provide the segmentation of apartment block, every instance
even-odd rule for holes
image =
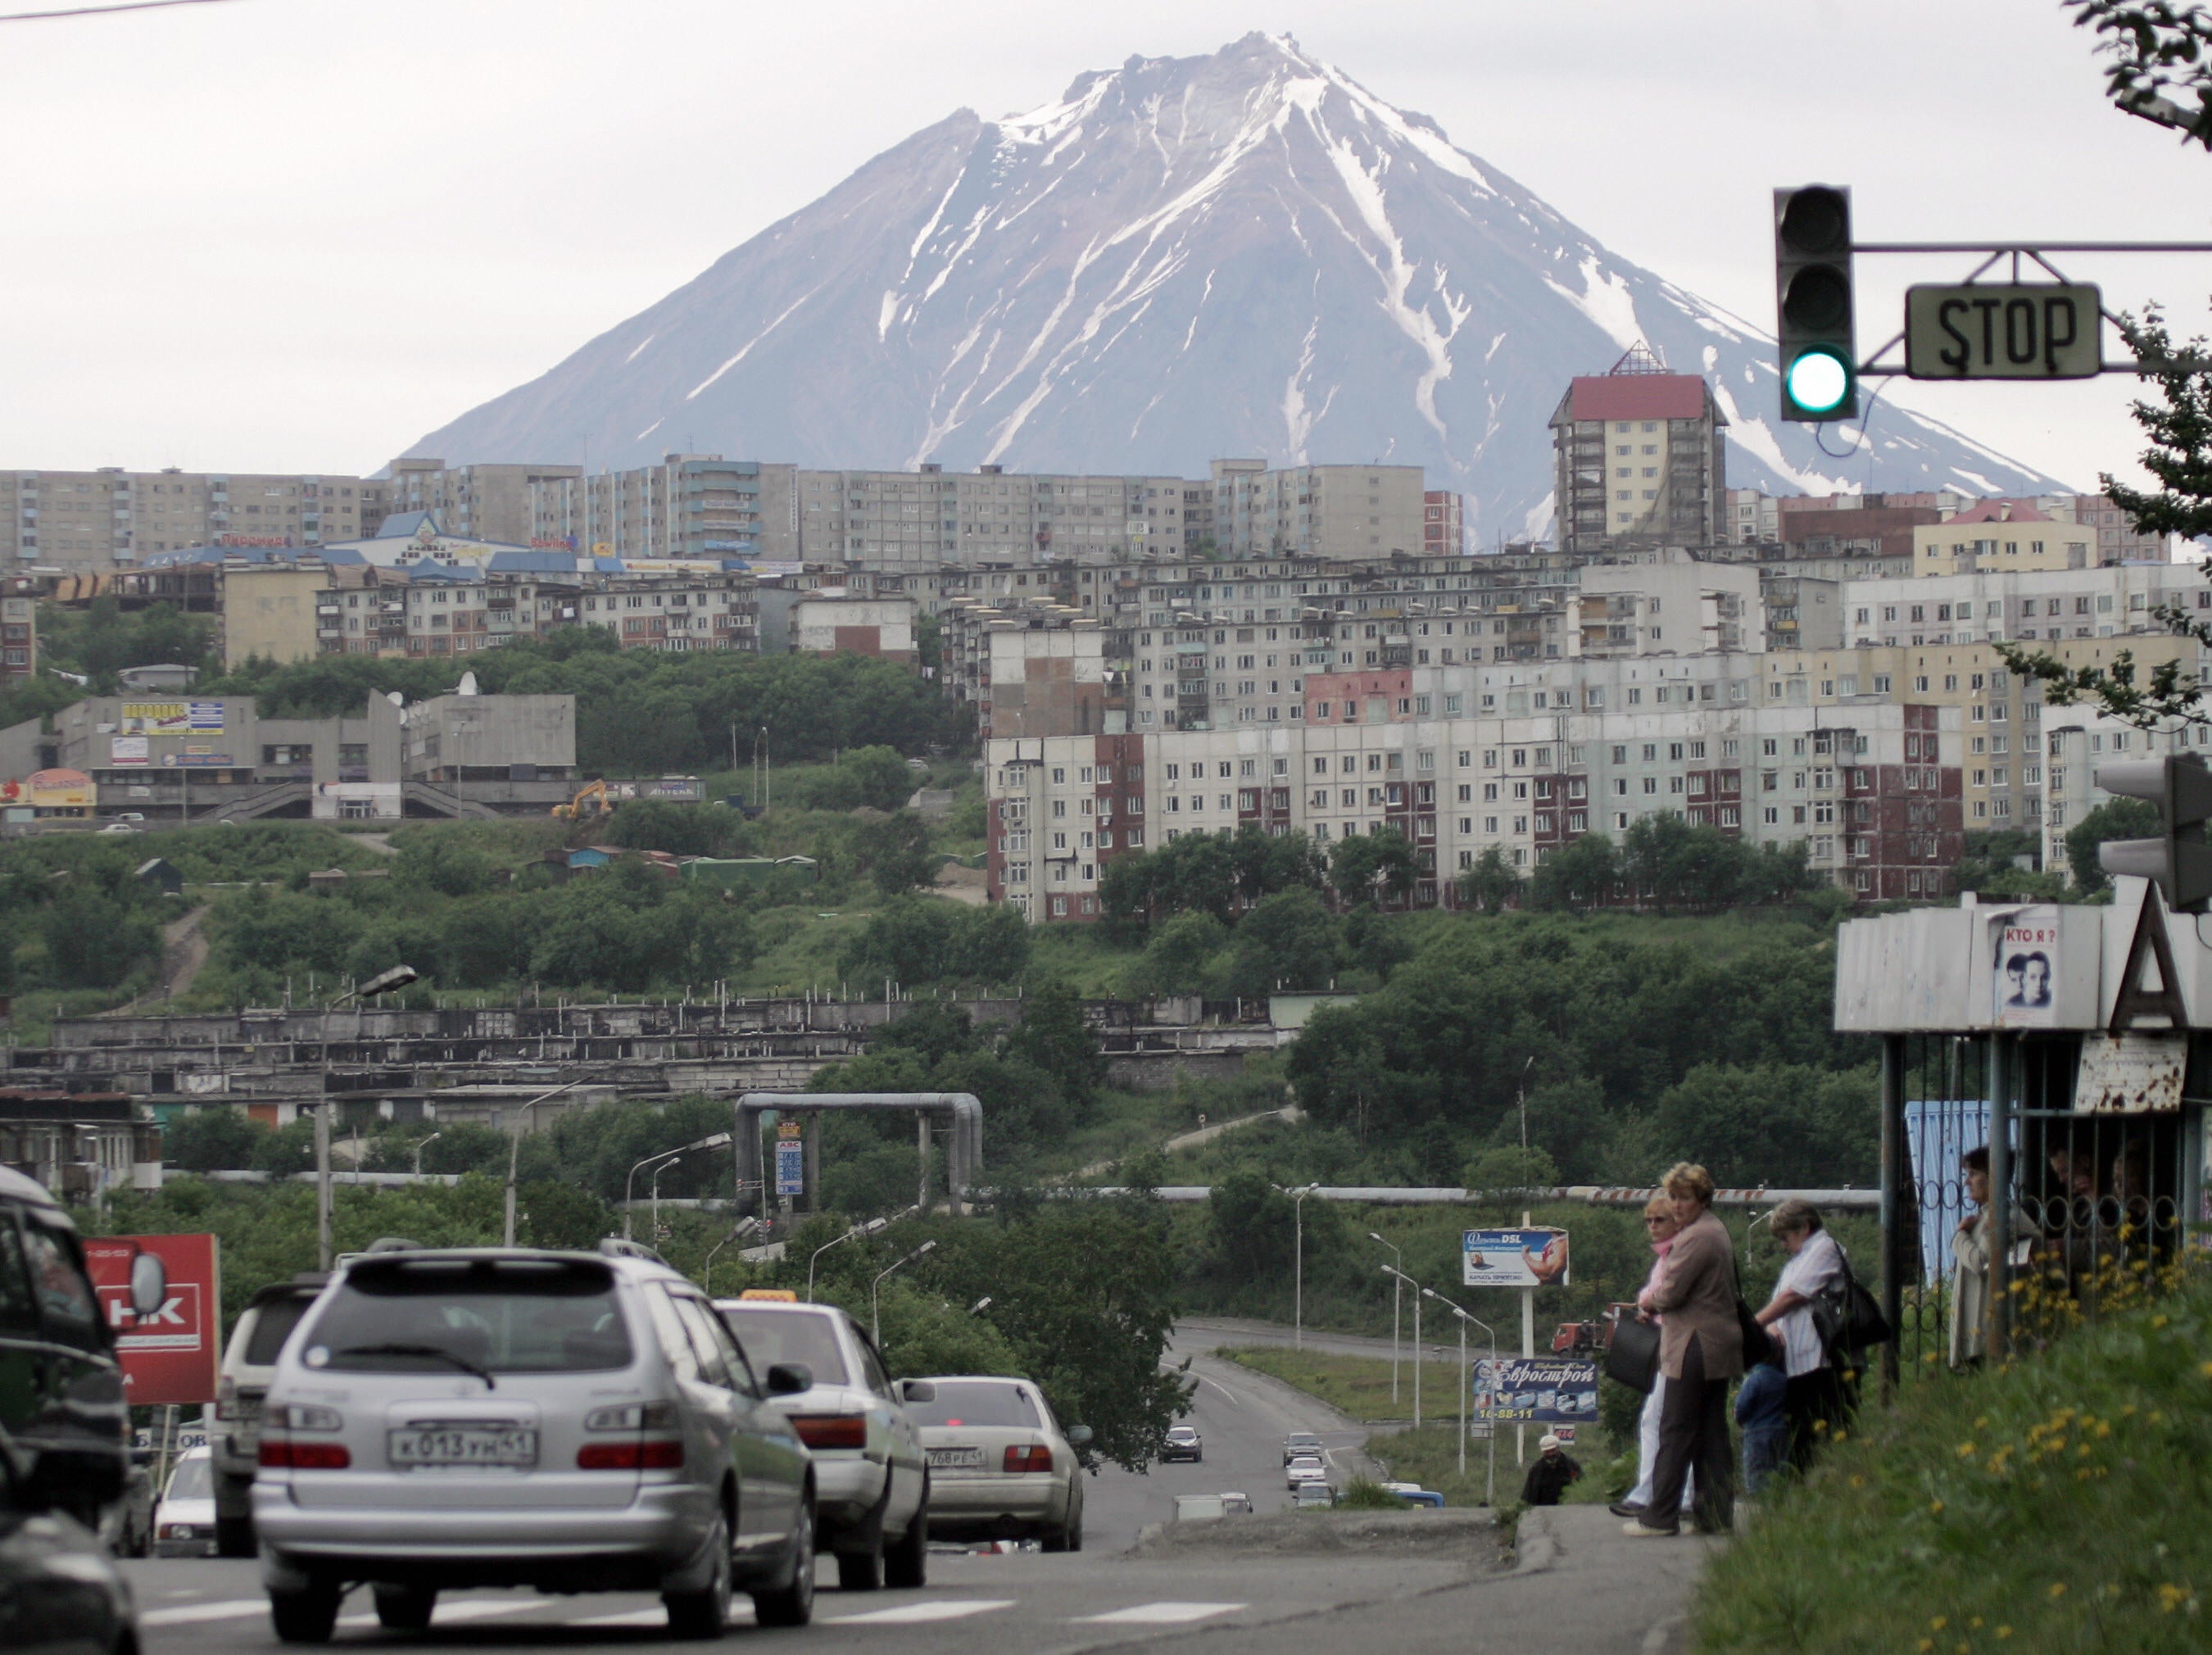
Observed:
[[[1429,490],[1424,494],[1422,556],[1431,557],[1455,557],[1466,555],[1463,496],[1455,491]]]
[[[1567,599],[1565,636],[1570,655],[1636,654],[1759,651],[1765,646],[1765,611],[1756,567],[1698,561],[1680,549],[1668,549],[1609,563],[1588,564],[1579,570],[1577,591]]]
[[[0,576],[0,685],[35,677],[37,667],[37,598],[22,588],[29,584]]]
[[[605,579],[591,590],[553,589],[539,585],[536,627],[542,632],[567,623],[600,627],[614,633],[623,648],[647,648],[665,653],[732,650],[753,651],[758,648],[758,587],[750,574],[733,571],[716,575],[699,575],[675,581]],[[517,605],[518,611],[529,601],[526,592]]]
[[[2058,517],[2018,502],[1984,501],[1937,522],[1913,528],[1912,574],[1923,577],[1966,574],[2081,569],[2098,565],[2095,528]]]
[[[1723,429],[1727,424],[1702,377],[1659,370],[1647,352],[1632,350],[1608,374],[1575,377],[1550,422],[1554,441],[1556,508],[1559,545],[1571,554],[1587,555],[1622,545],[1711,546],[1729,538]]]
[[[1126,731],[1127,713],[1117,674],[1109,672],[1105,654],[1107,636],[1097,619],[1049,600],[1002,607],[979,602],[960,600],[943,610],[938,672],[949,697],[975,708],[979,737],[1085,736]]]
[[[1845,636],[1850,645],[1964,642],[1999,639],[2046,642],[2164,631],[2155,611],[2168,607],[2212,617],[2212,587],[2191,564],[2125,563],[2102,567],[2014,572],[2002,570],[1845,583]]]
[[[603,473],[576,481],[551,478],[537,485],[536,545],[566,545],[592,557],[707,562],[737,559],[789,563],[799,559],[794,515],[796,468],[789,465],[728,459],[714,454],[670,454],[658,465]]]
[[[374,532],[386,510],[386,485],[371,479],[342,476],[145,472],[103,467],[95,471],[0,471],[0,569],[101,570],[138,564],[151,554],[200,546],[320,546]]]
[[[1419,466],[1321,465],[1270,470],[1261,460],[1220,459],[1212,462],[1212,543],[1221,554],[1236,560],[1275,557],[1310,557],[1335,562],[1384,558],[1395,553],[1418,555],[1425,545],[1427,494]]]
[[[986,744],[987,811],[987,891],[990,900],[1010,902],[1033,923],[1094,921],[1098,916],[1097,889],[1103,870],[1117,856],[1146,849],[1146,738],[1126,733],[994,739]]]
[[[1050,559],[1095,564],[1182,555],[1195,551],[1208,516],[1209,489],[1177,478],[1012,473],[995,465],[951,474],[933,463],[912,472],[802,471],[794,475],[798,557],[900,571],[957,566],[1030,564]]]
[[[2114,797],[2096,785],[2095,772],[2100,764],[2188,753],[2212,762],[2212,730],[2202,725],[2178,730],[2146,733],[2080,706],[2049,709],[2039,758],[2046,767],[2045,802],[2040,822],[2017,824],[2041,828],[2043,867],[2062,870],[2069,867],[2066,837],[2091,812]]]
[[[547,532],[540,515],[549,506],[541,491],[551,489],[551,499],[562,499],[582,477],[582,467],[574,465],[486,464],[448,466],[441,458],[404,457],[391,463],[387,509],[393,513],[434,513],[443,528],[459,536],[526,547],[538,543],[574,550],[564,535]],[[573,520],[573,507],[570,517],[554,516],[554,522]]]

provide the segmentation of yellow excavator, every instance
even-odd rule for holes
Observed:
[[[555,818],[568,820],[592,820],[610,814],[613,807],[605,780],[594,780],[580,788],[568,803],[553,806],[550,813]]]

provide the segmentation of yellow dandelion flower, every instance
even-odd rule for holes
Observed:
[[[1948,1623],[1947,1615],[1939,1615],[1932,1617],[1930,1623],[1931,1629],[1939,1632],[1944,1629]]]
[[[2053,1583],[2050,1587],[2048,1595],[2054,1600],[2064,1596],[2069,1589],[2066,1582]]]
[[[1864,1487],[1864,1479],[1863,1476],[1854,1473],[1849,1479],[1849,1486],[1854,1488],[1860,1488]]]
[[[1923,1638],[1919,1640],[1917,1648],[1924,1655],[1928,1655],[1928,1652],[1931,1652],[1934,1647],[1933,1639],[1929,1638]]]
[[[2169,1324],[2170,1317],[2162,1313],[2151,1317],[2150,1325],[2153,1329],[2161,1329]]]
[[[1938,1499],[1931,1501],[1929,1507],[1930,1514],[1940,1516],[1945,1509],[1945,1504],[1942,1500]]]
[[[1996,1637],[2001,1640],[2008,1640],[2013,1634],[2013,1628],[2008,1624],[2002,1624],[1996,1628],[1995,1634]]]
[[[1977,1445],[1972,1442],[1966,1442],[1958,1445],[1954,1451],[1958,1457],[1966,1458],[1973,1457],[1978,1451]]]
[[[1983,1617],[1977,1615],[1971,1617],[1967,1624],[1970,1630],[1980,1630],[1984,1624]]]
[[[1978,1418],[1974,1423],[1974,1427],[1978,1430],[1986,1429],[1990,1422],[1989,1416],[1984,1415]]]

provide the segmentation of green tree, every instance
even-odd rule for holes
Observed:
[[[1511,864],[1502,848],[1493,845],[1486,848],[1457,878],[1462,902],[1493,916],[1520,897],[1525,881]]]
[[[163,1132],[162,1159],[175,1170],[194,1172],[252,1168],[259,1141],[270,1129],[252,1121],[240,1110],[228,1105],[201,1108],[174,1120]]]
[[[1393,828],[1374,833],[1352,836],[1333,843],[1329,854],[1330,880],[1342,900],[1351,904],[1370,904],[1378,899],[1401,900],[1412,889],[1418,868],[1412,846],[1398,831]]]
[[[1655,1129],[1674,1155],[1705,1165],[1720,1184],[1833,1187],[1844,1184],[1870,1185],[1878,1180],[1879,1105],[1876,1080],[1871,1070],[1833,1072],[1782,1064],[1742,1066],[1700,1063],[1659,1098]]]
[[[1156,926],[1141,959],[1129,971],[1130,989],[1137,995],[1197,993],[1206,990],[1211,962],[1226,944],[1230,933],[1224,922],[1208,911],[1177,913]]]
[[[1247,1167],[1231,1171],[1211,1192],[1207,1212],[1207,1226],[1213,1249],[1238,1280],[1257,1281],[1291,1269],[1296,1214],[1293,1202],[1258,1170]]]
[[[2099,848],[2108,841],[2159,837],[2162,830],[2158,808],[2145,800],[2117,797],[2087,812],[2067,833],[2065,840],[2069,861],[2076,886],[2090,894],[2105,889],[2110,884],[2099,860]]]
[[[1607,902],[1613,894],[1620,878],[1620,861],[1612,841],[1603,833],[1590,831],[1553,850],[1540,861],[1529,885],[1530,904],[1536,909],[1581,912]],[[1494,845],[1486,855],[1496,852]]]
[[[98,891],[71,891],[47,906],[40,923],[50,978],[58,986],[70,988],[109,988],[119,985],[133,968],[153,960],[161,946],[158,928],[143,912]]]
[[[489,855],[451,835],[427,835],[402,847],[393,864],[393,877],[404,884],[420,886],[446,897],[466,897],[489,889],[500,873]]]
[[[1277,891],[1257,901],[1236,928],[1227,984],[1234,994],[1257,998],[1279,989],[1320,989],[1334,980],[1339,969],[1342,928],[1314,890],[1303,886]]]
[[[881,821],[860,824],[853,835],[859,870],[866,872],[879,893],[890,897],[933,884],[939,860],[931,849],[927,829],[917,813],[901,809]]]
[[[1001,1043],[1001,1055],[1030,1063],[1053,1077],[1066,1100],[1079,1113],[1088,1109],[1106,1077],[1106,1062],[1099,1050],[1098,1037],[1084,1019],[1081,1001],[1073,989],[1063,983],[1053,983],[1025,995],[1018,1023]]]

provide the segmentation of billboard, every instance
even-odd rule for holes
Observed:
[[[779,1135],[775,1147],[775,1193],[780,1196],[802,1195],[805,1190],[805,1147],[799,1123],[779,1123]]]
[[[149,737],[139,735],[116,735],[110,738],[110,764],[114,766],[144,766],[149,763]]]
[[[1472,1413],[1477,1418],[1495,1421],[1546,1424],[1595,1421],[1597,1416],[1598,1375],[1595,1362],[1549,1356],[1480,1359],[1472,1363]]]
[[[1568,1232],[1563,1229],[1536,1227],[1532,1228],[1467,1231],[1463,1237],[1463,1286],[1525,1288],[1568,1284],[1569,1279]]]
[[[124,734],[149,735],[221,734],[224,728],[224,703],[219,700],[194,700],[187,701],[125,701],[121,706],[119,728]]]
[[[215,1400],[222,1352],[218,1239],[210,1233],[87,1238],[82,1245],[102,1311],[116,1336],[117,1354],[125,1376],[126,1398],[131,1404],[203,1403]],[[132,1259],[142,1251],[161,1257],[167,1273],[167,1296],[159,1312],[141,1320],[131,1310],[130,1278]]]

